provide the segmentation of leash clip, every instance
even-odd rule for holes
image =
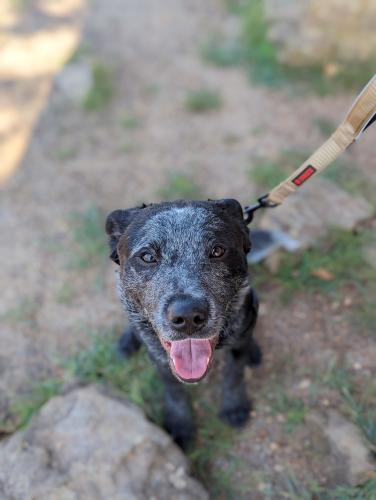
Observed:
[[[253,220],[255,211],[256,211],[261,208],[273,208],[277,206],[278,205],[267,200],[269,194],[266,194],[257,199],[257,203],[247,206],[244,208],[244,212],[246,215],[245,220],[246,225],[250,224]]]

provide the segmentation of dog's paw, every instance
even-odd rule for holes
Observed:
[[[247,401],[237,406],[222,409],[220,414],[220,418],[226,423],[233,427],[238,428],[242,428],[246,424],[250,417],[250,412],[252,408],[251,403]]]
[[[262,362],[262,352],[261,348],[257,342],[253,339],[252,338],[252,342],[249,348],[247,360],[248,365],[251,366],[257,366],[261,364]]]
[[[119,352],[123,357],[128,358],[138,351],[141,347],[141,343],[134,333],[131,328],[127,328],[118,341],[117,347]]]
[[[164,423],[164,428],[171,436],[175,442],[183,451],[187,451],[190,447],[194,440],[196,432],[194,424],[190,422],[179,422],[174,419],[170,418],[166,415]]]

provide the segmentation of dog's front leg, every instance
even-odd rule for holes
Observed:
[[[223,384],[222,407],[220,414],[221,418],[234,427],[242,427],[248,419],[251,408],[251,404],[247,396],[244,378],[244,369],[248,359],[248,342],[236,349],[230,348],[225,351],[225,367]]]

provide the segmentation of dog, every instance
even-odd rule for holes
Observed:
[[[110,257],[118,266],[117,285],[120,299],[128,315],[129,325],[119,342],[119,349],[128,358],[144,344],[165,385],[165,428],[184,450],[188,447],[195,435],[195,425],[191,406],[182,384],[196,383],[204,378],[210,369],[215,351],[225,347],[225,371],[223,379],[221,417],[234,427],[242,427],[250,416],[251,404],[246,393],[244,370],[246,365],[258,365],[261,361],[262,353],[253,335],[258,313],[258,301],[255,291],[249,286],[247,256],[251,246],[248,228],[244,220],[241,205],[234,198],[214,201],[181,201],[152,204],[125,210],[115,210],[107,216],[106,227],[111,252]]]

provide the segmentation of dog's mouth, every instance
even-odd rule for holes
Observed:
[[[163,346],[169,355],[171,368],[176,376],[183,381],[190,383],[200,381],[206,374],[210,367],[213,356],[214,349],[219,337],[213,337],[208,339],[198,339],[188,338],[183,340],[173,341],[167,341],[161,338],[160,339]]]

